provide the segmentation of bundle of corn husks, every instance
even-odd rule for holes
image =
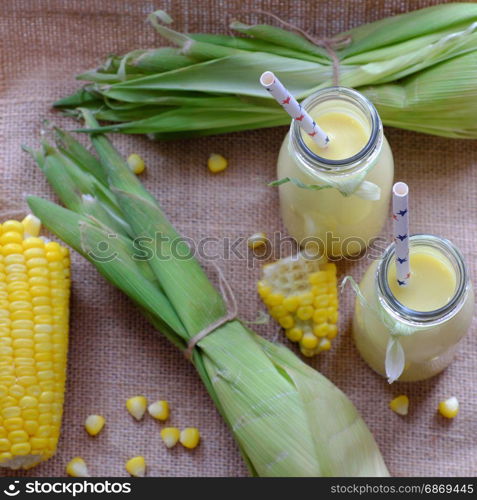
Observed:
[[[477,3],[452,3],[432,7],[388,18],[350,30],[331,39],[326,50],[306,35],[266,24],[248,25],[234,21],[231,26],[240,36],[201,34],[184,34],[170,29],[171,18],[161,10],[149,17],[159,33],[178,46],[133,51],[123,56],[111,56],[99,69],[81,74],[77,78],[91,82],[78,92],[57,102],[56,106],[72,112],[79,106],[89,108],[98,119],[114,123],[101,128],[105,131],[147,134],[157,138],[171,138],[179,136],[205,135],[288,124],[289,118],[258,83],[260,74],[266,69],[275,72],[290,92],[301,99],[320,89],[334,84],[333,55],[339,62],[339,85],[357,88],[374,103],[386,125],[449,137],[476,138],[477,86]]]
[[[30,151],[67,209],[37,197],[28,197],[30,207],[46,226],[90,261],[111,282],[136,302],[155,327],[180,349],[185,350],[193,337],[214,323],[217,327],[192,349],[192,361],[212,398],[236,438],[243,456],[252,474],[263,476],[387,476],[388,472],[372,435],[348,398],[326,378],[305,364],[284,346],[268,342],[246,327],[233,315],[218,327],[216,321],[225,315],[227,308],[222,295],[217,292],[193,256],[185,258],[190,250],[166,218],[154,197],[146,190],[105,136],[96,133],[90,137],[99,157],[94,156],[71,136],[56,129],[56,148],[44,141],[41,152]],[[85,110],[86,126],[96,129],[97,123],[89,112]],[[147,241],[159,247],[147,252]]]

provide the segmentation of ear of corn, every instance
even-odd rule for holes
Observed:
[[[223,325],[198,343],[193,352],[192,360],[208,392],[236,438],[241,452],[252,474],[262,476],[389,475],[372,435],[348,398],[324,377],[304,364],[288,350],[262,339],[235,319]],[[226,308],[221,296],[214,288],[194,257],[180,258],[171,249],[171,241],[179,237],[153,197],[145,190],[106,137],[96,134],[91,138],[109,183],[102,185],[116,201],[118,214],[134,233],[109,239],[102,221],[80,215],[81,205],[72,211],[35,197],[29,197],[28,202],[34,213],[50,229],[90,260],[106,278],[134,299],[154,326],[182,350],[193,336],[225,313]],[[140,266],[131,256],[133,238],[150,237],[156,232],[161,234],[160,255],[153,254]],[[92,253],[102,241],[107,241],[115,258],[99,259]],[[79,172],[69,177],[92,176],[68,150],[68,158]],[[51,153],[43,147],[41,154],[34,153],[34,158],[43,164]],[[55,187],[66,199],[70,195],[61,191],[70,189],[71,183]],[[95,127],[96,123],[90,114],[86,113],[88,127]],[[177,435],[172,432],[165,442],[172,445]],[[193,446],[198,434],[188,432],[195,439],[183,441]]]
[[[153,134],[157,138],[216,134],[239,130],[289,124],[289,118],[258,85],[258,77],[265,67],[275,72],[293,95],[303,99],[318,89],[333,85],[332,62],[328,53],[299,34],[268,24],[249,25],[236,21],[229,27],[247,36],[178,33],[170,28],[171,19],[162,11],[150,16],[156,30],[169,41],[179,46],[181,51],[164,46],[151,51],[135,50],[119,58],[109,58],[103,66],[79,77],[92,83],[75,94],[57,102],[56,106],[72,112],[79,106],[90,109],[98,119],[113,122],[100,129],[104,131]],[[372,100],[381,116],[384,124],[443,136],[477,138],[474,119],[477,102],[474,86],[477,76],[477,66],[473,63],[477,47],[477,5],[472,3],[451,3],[431,7],[384,19],[352,29],[333,38],[332,44],[340,61],[339,85],[354,87]]]
[[[11,220],[0,224],[0,428],[0,466],[11,468],[28,468],[51,457],[55,452],[60,432],[65,383],[68,336],[68,310],[70,279],[68,250],[57,243],[38,238],[39,226],[36,217],[28,216],[22,223]]]
[[[270,314],[285,330],[286,336],[290,341],[299,343],[302,354],[309,357],[331,348],[331,341],[337,336],[338,302],[336,268],[335,263],[325,263],[316,258],[309,257],[301,253],[295,256],[285,258],[263,267],[261,280],[257,283],[258,293],[267,307]]]

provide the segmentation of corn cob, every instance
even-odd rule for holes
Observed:
[[[328,52],[296,32],[266,24],[247,25],[235,20],[228,27],[243,36],[198,33],[180,33],[170,28],[171,18],[159,10],[149,17],[156,30],[179,48],[162,47],[151,50],[135,50],[120,57],[110,58],[97,70],[84,73],[77,78],[89,83],[82,89],[54,104],[74,115],[79,107],[90,109],[98,119],[110,122],[103,127],[93,126],[89,130],[144,134],[160,139],[208,135],[289,124],[289,116],[271,103],[271,97],[258,85],[257,76],[266,68],[280,72],[280,77],[290,93],[302,99],[319,89],[333,85],[332,60]],[[477,4],[452,2],[385,18],[336,35],[329,41],[339,60],[339,85],[357,89],[374,103],[385,125],[449,137],[476,138],[475,115],[477,100],[474,83],[477,77],[477,67],[474,63],[477,40],[476,36]]]
[[[334,263],[324,263],[316,259],[306,258],[302,253],[264,266],[262,278],[257,285],[259,295],[267,307],[270,314],[285,330],[287,338],[291,341],[299,343],[302,354],[309,357],[331,348],[331,341],[337,336],[338,305],[336,267]]]
[[[68,250],[55,242],[48,242],[41,238],[24,235],[24,228],[29,226],[30,218],[25,223],[9,220],[0,225],[0,438],[0,466],[14,469],[30,467],[51,457],[55,452],[60,431],[66,370],[68,327],[68,308],[70,279]]]

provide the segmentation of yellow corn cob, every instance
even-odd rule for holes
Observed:
[[[55,452],[60,431],[66,371],[68,324],[68,308],[70,281],[68,250],[55,242],[48,242],[38,237],[24,236],[25,224],[10,220],[0,224],[0,466],[14,469],[30,467],[51,457]]]
[[[326,263],[318,259],[310,259],[300,253],[296,256],[285,258],[263,267],[262,278],[257,285],[259,295],[267,307],[270,314],[285,330],[287,338],[293,342],[299,342],[302,355],[311,356],[331,348],[331,340],[337,336],[338,302],[336,268],[335,263]]]

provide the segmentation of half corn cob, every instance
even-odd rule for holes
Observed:
[[[38,233],[39,227],[28,217],[23,224],[17,221],[9,220],[0,225],[0,459],[0,467],[28,468],[52,456],[55,452],[60,432],[65,382],[68,335],[68,307],[70,283],[69,258],[67,249],[55,242],[48,242],[41,238],[24,234]]]
[[[129,295],[141,308],[155,327],[183,351],[192,337],[225,314],[226,308],[223,298],[214,288],[194,257],[184,259],[189,248],[172,227],[155,199],[144,187],[106,137],[100,134],[92,134],[91,139],[99,156],[99,160],[70,136],[57,130],[55,139],[60,147],[54,148],[44,143],[42,151],[32,153],[67,209],[36,197],[28,197],[28,204],[45,225],[89,260],[112,283]],[[321,374],[309,367],[283,346],[266,341],[236,319],[224,324],[200,341],[193,350],[192,361],[215,404],[236,438],[241,452],[252,474],[263,476],[387,476],[388,472],[375,441],[356,409],[347,397]],[[160,247],[146,262],[131,257],[135,254],[133,240],[141,237],[160,242]],[[109,242],[113,258],[97,259],[94,252],[105,241]],[[88,127],[97,125],[90,112],[84,111]]]
[[[319,259],[307,257],[302,253],[298,255],[282,259],[264,266],[261,280],[257,283],[258,293],[267,307],[270,314],[285,330],[287,338],[293,342],[299,342],[302,354],[309,357],[331,348],[331,340],[337,336],[338,304],[336,268],[335,263],[322,263]]]

